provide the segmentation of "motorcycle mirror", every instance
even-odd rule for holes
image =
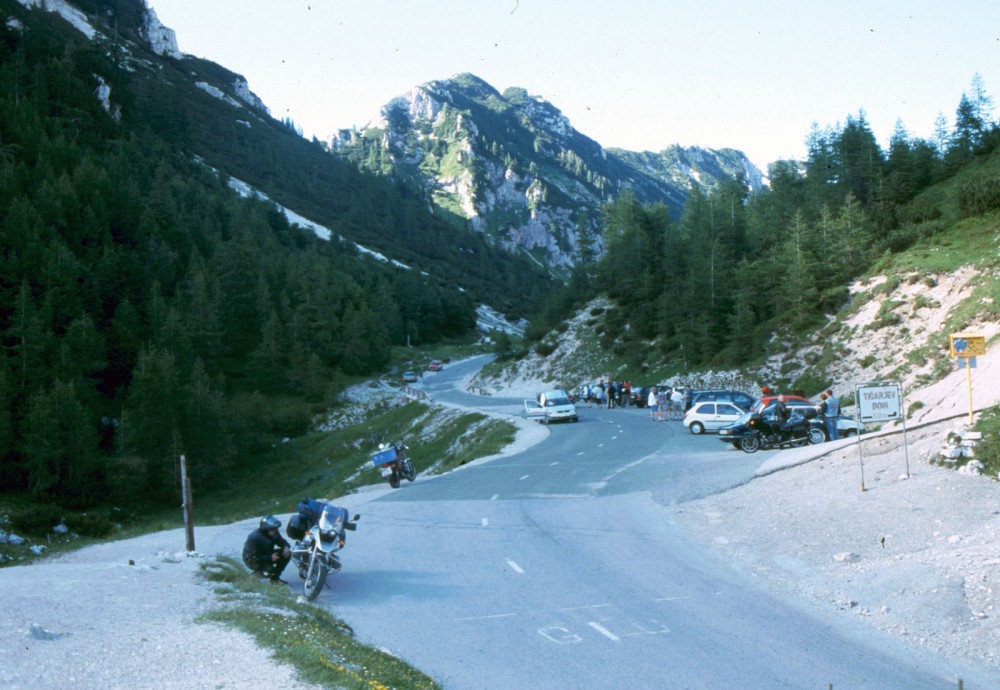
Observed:
[[[361,517],[359,513],[358,515],[357,513],[353,516],[352,520],[354,521],[358,521]]]

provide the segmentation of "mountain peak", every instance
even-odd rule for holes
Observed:
[[[330,140],[332,151],[377,172],[407,179],[428,194],[433,203],[509,250],[527,252],[537,261],[559,270],[573,266],[584,252],[603,251],[599,228],[603,204],[629,189],[644,203],[664,203],[677,218],[692,187],[708,188],[741,174],[753,188],[760,187],[761,174],[740,152],[674,147],[659,154],[609,150],[574,129],[567,117],[553,104],[521,87],[509,87],[502,93],[474,74],[462,73],[447,79],[428,82],[385,104],[377,121],[360,131],[343,131]]]

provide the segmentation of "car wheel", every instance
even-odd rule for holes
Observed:
[[[734,448],[738,450],[741,449],[741,445],[738,441],[735,441],[731,442],[731,444]]]
[[[856,430],[850,429],[851,430],[846,430],[842,435],[843,438],[851,438],[857,435],[857,434]]]
[[[689,427],[689,429],[692,434],[699,435],[704,432],[704,425],[697,421],[692,423]]]

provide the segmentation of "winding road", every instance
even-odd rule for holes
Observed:
[[[357,497],[363,518],[344,555],[345,566],[316,601],[352,626],[360,640],[377,645],[421,668],[446,688],[467,690],[660,688],[933,689],[953,688],[962,671],[947,661],[910,648],[845,616],[825,615],[768,594],[753,581],[690,540],[670,522],[671,511],[690,500],[747,482],[765,456],[740,453],[708,436],[692,436],[678,423],[653,423],[644,409],[607,410],[582,406],[578,424],[552,425],[547,438],[524,452],[438,476],[341,499],[346,504]],[[485,361],[477,357],[425,376],[418,386],[437,401],[516,415],[521,400],[481,397],[456,390],[456,384]],[[410,451],[419,468],[422,463],[419,446]]]

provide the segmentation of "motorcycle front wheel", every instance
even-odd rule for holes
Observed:
[[[312,601],[318,596],[323,587],[327,576],[327,568],[320,557],[314,553],[310,561],[306,576],[303,585],[303,593],[307,600]]]
[[[740,448],[747,453],[755,453],[760,447],[760,441],[758,435],[751,433],[741,437],[740,442]]]
[[[825,434],[821,429],[815,428],[811,428],[808,433],[809,443],[812,444],[817,444],[824,443],[826,439]]]

